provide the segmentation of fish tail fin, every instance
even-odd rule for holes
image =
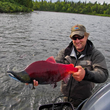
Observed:
[[[7,74],[12,78],[15,80],[26,83],[30,83],[31,82],[31,78],[29,76],[26,72],[26,71],[17,72],[11,71],[7,71]]]
[[[68,81],[70,78],[71,74],[78,71],[78,69],[74,67],[74,64],[69,64],[67,68],[67,76],[62,80],[66,83],[68,83]]]
[[[74,64],[68,64],[70,65],[70,69],[68,73],[73,73],[78,71],[78,68],[76,68],[75,69]]]

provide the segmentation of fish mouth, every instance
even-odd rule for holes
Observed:
[[[17,81],[22,82],[16,78],[12,73],[7,73],[11,78]]]
[[[7,74],[13,79],[17,81],[19,81],[25,83],[31,83],[31,79],[27,72],[25,71],[17,72],[11,71],[7,71]]]

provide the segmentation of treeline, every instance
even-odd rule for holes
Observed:
[[[29,12],[33,10],[48,11],[62,12],[75,13],[86,14],[97,15],[106,16],[110,16],[110,4],[108,4],[104,2],[102,3],[104,4],[96,3],[98,2],[90,3],[92,2],[86,3],[86,1],[84,2],[76,2],[70,1],[72,2],[66,2],[66,0],[62,1],[64,2],[60,2],[60,0],[59,0],[56,2],[52,3],[51,1],[53,0],[50,0],[50,2],[44,1],[43,0],[39,1],[35,0],[37,1],[27,0],[0,0],[0,12],[12,13],[13,12]]]
[[[34,2],[33,3],[33,8],[34,10],[49,11],[62,12],[77,13],[84,14],[99,15],[106,16],[110,16],[110,4],[108,4],[104,2],[103,2],[102,6],[101,4],[96,2],[94,3],[88,2],[90,3],[83,2],[82,4],[80,1],[76,3],[77,2],[60,2],[58,1],[54,3],[45,1],[41,2],[43,1],[40,2],[36,1]]]
[[[0,0],[0,11],[1,13],[5,12],[6,13],[19,12],[28,12],[32,11],[33,5],[32,0]]]

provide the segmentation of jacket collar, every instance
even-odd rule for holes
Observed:
[[[76,53],[74,47],[70,55],[71,57],[75,57],[77,60],[77,58]],[[82,53],[80,57],[78,59],[79,59],[85,56],[86,55]]]
[[[86,56],[84,55],[90,55],[94,47],[93,43],[89,40],[87,40],[86,48],[82,53],[82,55]],[[72,55],[73,57],[73,54],[75,58],[76,57],[76,53],[75,52],[73,42],[71,41],[69,45],[65,50],[65,54],[64,52],[65,56],[68,55]],[[81,57],[81,56],[80,55],[80,57]]]

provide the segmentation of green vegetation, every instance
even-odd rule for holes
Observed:
[[[0,12],[3,13],[3,12],[6,13],[19,12],[28,12],[32,11],[33,3],[32,5],[32,0],[0,0]]]
[[[95,2],[93,3],[89,2],[90,3],[83,2],[83,3],[79,1],[80,2],[76,2],[78,3],[71,1],[73,2],[65,2],[66,1],[62,2],[60,2],[60,0],[56,1],[58,2],[52,3],[51,1],[53,0],[50,0],[50,2],[44,1],[42,0],[38,2],[37,0],[36,1],[28,0],[0,0],[0,12],[10,13],[15,12],[29,12],[33,10],[46,11],[64,12],[72,13],[87,14],[93,15],[106,16],[110,16],[110,4],[105,3],[104,1],[103,4],[102,4]]]
[[[54,3],[45,1],[38,2],[38,1],[33,2],[33,8],[34,10],[47,11],[63,12],[73,13],[86,14],[94,15],[105,16],[110,16],[110,4],[108,4],[104,2],[103,2],[102,6],[101,4],[96,2],[94,3],[88,2],[90,3],[83,2],[82,4],[80,1],[76,3],[77,2],[59,2],[59,0],[58,1]]]

